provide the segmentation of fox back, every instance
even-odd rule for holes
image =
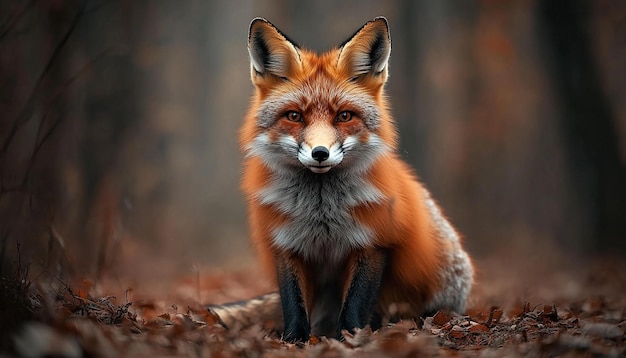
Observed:
[[[244,156],[242,188],[247,198],[252,239],[267,272],[277,280],[284,323],[284,338],[290,341],[307,340],[310,333],[338,337],[343,329],[361,328],[368,324],[379,326],[383,319],[418,316],[429,310],[444,308],[463,310],[472,282],[473,268],[457,234],[407,165],[397,155],[397,135],[384,93],[384,86],[388,77],[391,42],[386,19],[379,17],[367,23],[341,45],[323,54],[318,54],[299,47],[265,19],[257,18],[250,25],[248,47],[255,93],[240,133],[240,141]]]

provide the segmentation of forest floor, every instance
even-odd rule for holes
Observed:
[[[54,356],[70,357],[93,356],[109,357],[128,356],[204,356],[219,357],[242,356],[248,357],[265,356],[339,357],[346,356],[406,357],[421,356],[479,356],[484,357],[519,356],[616,356],[626,356],[626,261],[620,259],[579,261],[520,257],[513,259],[504,255],[494,255],[488,259],[477,260],[478,278],[465,315],[454,315],[443,312],[416,322],[406,321],[373,332],[367,328],[347,337],[343,341],[314,337],[305,345],[285,344],[277,334],[265,330],[259,325],[244,330],[226,329],[200,303],[219,303],[253,296],[271,290],[253,269],[234,272],[199,272],[179,279],[165,290],[142,290],[141,284],[131,284],[119,278],[97,284],[87,281],[72,287],[60,282],[2,280],[0,310],[2,347],[7,354],[29,357]]]

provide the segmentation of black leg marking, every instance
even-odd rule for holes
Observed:
[[[346,296],[342,311],[340,315],[337,336],[340,337],[342,328],[351,332],[355,328],[362,328],[369,324],[372,316],[374,306],[378,298],[378,292],[385,267],[387,254],[383,251],[371,251],[358,258],[355,271]]]
[[[379,309],[376,309],[371,315],[370,319],[370,323],[369,323],[372,330],[372,331],[376,331],[382,327],[382,322],[383,316]]]
[[[309,339],[310,331],[310,327],[305,306],[301,287],[296,272],[292,266],[282,263],[278,269],[278,280],[283,314],[284,326],[284,331],[283,340],[290,342],[304,342]]]

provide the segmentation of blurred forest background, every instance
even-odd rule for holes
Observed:
[[[400,134],[402,152],[466,238],[466,247],[478,259],[509,251],[540,254],[557,253],[576,259],[609,254],[623,259],[626,247],[626,2],[617,0],[581,1],[518,0],[504,1],[289,1],[285,0],[227,1],[4,0],[0,4],[0,226],[2,272],[5,277],[29,266],[31,276],[45,270],[61,278],[111,275],[156,281],[201,269],[249,267],[254,259],[248,241],[244,201],[238,189],[240,166],[237,133],[252,92],[246,46],[249,21],[256,16],[264,16],[301,45],[321,51],[340,43],[367,21],[381,14],[389,19],[393,46],[387,90]]]

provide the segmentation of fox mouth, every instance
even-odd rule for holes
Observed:
[[[328,165],[324,166],[308,166],[308,169],[315,173],[320,174],[328,172],[332,167],[331,165]]]

